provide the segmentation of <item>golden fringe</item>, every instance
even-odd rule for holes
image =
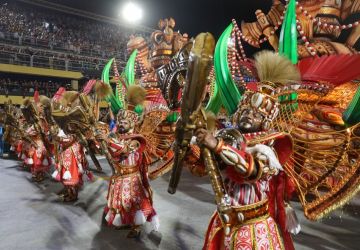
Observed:
[[[128,87],[127,94],[127,100],[129,104],[134,106],[134,107],[139,104],[141,104],[145,101],[146,95],[146,90],[142,87],[138,85],[132,85]]]
[[[358,176],[360,171],[355,171],[355,173],[353,173],[353,176],[356,176],[352,184],[349,188],[346,188],[347,183],[341,187],[339,191],[335,192],[333,192],[322,199],[323,200],[328,200],[327,202],[331,201],[333,203],[329,206],[326,206],[326,202],[325,204],[320,204],[323,202],[319,201],[315,206],[324,205],[327,207],[323,209],[317,209],[315,208],[314,212],[310,212],[307,210],[312,210],[312,208],[306,207],[305,208],[305,215],[308,219],[313,220],[317,220],[321,219],[328,214],[333,211],[343,206],[351,200],[360,190],[360,178]],[[341,195],[341,189],[345,189],[344,188],[347,190],[343,191],[345,194]],[[340,195],[340,199],[336,197]],[[334,201],[331,200],[336,200]]]
[[[286,84],[293,81],[298,81],[301,79],[299,70],[291,63],[291,61],[275,52],[269,51],[261,51],[255,55],[255,66],[257,70],[259,78],[261,82],[268,81],[275,83]]]
[[[97,81],[94,88],[96,94],[99,99],[103,99],[113,93],[112,89],[110,85],[102,82],[101,81]]]

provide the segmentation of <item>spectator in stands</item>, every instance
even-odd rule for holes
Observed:
[[[33,45],[42,46],[52,50],[57,48],[75,52],[75,53],[106,58],[106,57],[123,54],[125,50],[130,33],[122,29],[117,26],[89,20],[84,18],[71,16],[59,12],[27,6],[22,7],[21,3],[17,2],[1,6],[0,9],[0,32],[12,34],[13,38],[17,39],[19,45],[21,45],[26,41]]]

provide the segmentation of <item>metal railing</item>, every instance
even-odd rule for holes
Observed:
[[[93,70],[100,70],[104,67],[104,63],[100,63],[96,64],[91,62],[81,61],[74,61],[67,59],[60,59],[52,57],[41,56],[25,54],[18,53],[14,52],[0,51],[0,63],[17,65],[35,67],[45,68],[52,69],[70,71],[82,71],[90,69]]]
[[[28,53],[28,48],[20,46],[10,45],[0,43],[0,63],[17,65],[44,68],[61,70],[70,71],[83,71],[92,70],[99,71],[103,69],[108,60],[103,59],[94,57],[84,56],[75,55],[70,53],[66,54],[47,50],[37,49],[32,49]],[[121,71],[125,66],[126,62],[119,59],[117,59],[118,67]],[[78,57],[76,61],[65,57],[70,57],[74,56]]]
[[[70,53],[87,56],[103,58],[117,57],[125,61],[127,58],[126,41],[123,42],[123,51],[119,51],[119,47],[116,51],[109,52],[111,51],[101,48],[97,49],[93,49],[87,48],[87,45],[75,46],[70,43],[63,42],[52,40],[44,39],[40,39],[19,34],[15,33],[0,31],[0,42],[7,44],[17,45],[22,46],[27,46],[32,48],[36,48],[45,49],[57,52],[66,53]]]

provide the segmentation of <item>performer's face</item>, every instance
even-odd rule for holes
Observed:
[[[124,119],[120,120],[119,119],[118,126],[118,132],[122,134],[129,132],[131,128],[131,125],[129,121]]]
[[[38,104],[38,112],[41,114],[43,114],[44,110],[44,106],[42,104]]]
[[[249,133],[261,131],[262,121],[263,123],[264,117],[265,116],[253,108],[247,108],[243,110],[242,110],[237,122],[239,130],[243,133]]]

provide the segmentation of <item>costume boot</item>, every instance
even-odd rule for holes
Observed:
[[[128,232],[127,238],[138,238],[140,237],[141,229],[139,225],[134,225],[129,233]]]

